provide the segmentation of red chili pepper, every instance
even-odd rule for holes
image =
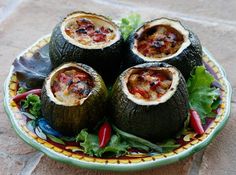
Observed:
[[[190,124],[192,128],[193,128],[196,133],[202,135],[204,133],[204,129],[203,129],[200,117],[198,113],[196,113],[198,112],[192,109],[190,109]]]
[[[13,99],[14,102],[17,103],[21,100],[27,99],[25,98],[30,94],[34,94],[40,96],[41,94],[41,89],[34,89],[29,91],[28,91],[21,94],[16,95]]]
[[[103,123],[99,129],[98,135],[99,143],[99,147],[102,148],[106,146],[110,140],[111,136],[111,127],[110,125],[107,121]]]
[[[148,92],[144,90],[140,89],[136,87],[135,86],[132,90],[131,88],[131,93],[133,94],[138,93],[145,98],[148,99],[150,98],[150,96]]]

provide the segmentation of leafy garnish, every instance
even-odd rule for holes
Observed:
[[[172,151],[177,148],[180,147],[180,144],[178,144],[177,145],[176,140],[172,139],[168,139],[170,140],[167,140],[161,144],[159,144],[160,148],[161,146],[163,150],[163,152],[168,152]]]
[[[83,129],[78,135],[76,139],[77,142],[81,142],[80,145],[83,149],[85,153],[90,155],[92,156],[94,155],[98,157],[106,156],[110,156],[114,155],[118,157],[119,156],[123,155],[127,152],[128,146],[126,143],[121,141],[119,136],[115,135],[112,136],[110,141],[108,145],[104,148],[100,148],[98,142],[98,137],[97,135],[88,133],[86,129]]]
[[[141,19],[141,16],[140,15],[136,13],[134,13],[130,14],[127,18],[122,18],[120,21],[120,25],[119,25],[122,35],[125,41],[128,38],[131,33],[143,23]]]
[[[51,62],[49,56],[49,51],[48,44],[37,51],[35,53],[32,57],[28,58],[28,57],[23,56],[18,59],[15,59],[14,64],[13,62],[14,67],[14,71],[16,74],[19,81],[20,87],[25,87],[30,89],[35,88],[41,88],[44,81],[44,80],[51,71]]]
[[[39,117],[41,114],[41,101],[38,95],[30,94],[26,97],[26,100],[23,100],[22,103],[22,108],[26,110],[26,108],[29,112],[31,114],[36,117]]]
[[[109,156],[114,156],[118,157],[127,154],[129,149],[134,148],[139,150],[148,151],[146,152],[153,150],[153,151],[162,152],[162,148],[159,146],[144,139],[138,137],[131,134],[129,134],[120,130],[114,126],[112,127],[115,131],[110,140],[110,141],[106,147],[102,148],[99,147],[98,138],[98,136],[94,134],[89,133],[86,129],[81,130],[81,131],[76,138],[76,142],[80,142],[80,146],[83,148],[83,152],[92,156],[102,157],[106,156],[111,157]],[[172,147],[173,149],[173,144]]]
[[[211,106],[217,98],[218,100],[218,98],[220,94],[218,89],[216,88],[211,86],[214,81],[214,77],[206,70],[204,66],[198,66],[192,71],[191,76],[187,82],[187,86],[189,95],[190,107],[198,112],[203,123],[205,122],[205,117],[209,115],[215,107],[215,105]]]
[[[76,138],[75,137],[61,136],[60,139],[64,140],[62,141],[71,142],[76,141]]]
[[[17,90],[17,94],[21,94],[27,91],[27,88],[23,87],[21,87]]]
[[[49,134],[47,134],[47,137],[51,139],[49,140],[51,140],[56,143],[60,144],[65,145],[65,142],[62,140],[61,139]]]
[[[122,131],[116,127],[114,126],[113,125],[113,129],[123,138],[130,144],[131,144],[133,149],[134,148],[140,149],[141,148],[140,145],[146,146],[144,147],[149,149],[148,150],[146,149],[143,150],[150,151],[151,149],[158,152],[162,152],[162,148],[155,144],[148,141],[144,139],[131,134],[127,133],[123,131]]]

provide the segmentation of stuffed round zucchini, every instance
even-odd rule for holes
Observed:
[[[121,60],[121,48],[123,44],[123,39],[121,35],[120,31],[117,25],[109,19],[103,16],[95,14],[83,12],[75,12],[68,15],[63,21],[56,25],[52,33],[52,34],[49,46],[49,52],[53,67],[56,67],[63,63],[73,61],[83,63],[88,65],[94,68],[104,79],[107,83],[113,82],[117,76],[119,72]]]
[[[125,70],[117,79],[112,91],[110,102],[110,114],[115,125],[122,130],[152,141],[159,141],[168,138],[180,130],[183,126],[188,114],[188,95],[185,81],[181,73],[173,66],[163,63],[154,62],[152,63],[147,63],[138,65]]]
[[[92,68],[86,65],[77,63],[68,63],[62,65],[54,70],[46,79],[43,87],[41,96],[42,102],[42,115],[46,118],[53,128],[59,131],[65,135],[73,135],[78,134],[79,131],[84,128],[93,128],[100,119],[104,116],[105,106],[107,94],[107,90],[105,85],[100,75],[95,72]]]
[[[128,56],[126,64],[130,66],[142,63],[155,61],[168,63],[178,68],[186,79],[189,78],[190,73],[195,66],[202,65],[202,49],[201,44],[197,36],[191,31],[185,27],[178,21],[170,19],[164,18],[159,18],[146,23],[135,31],[134,34],[129,37],[128,42]]]

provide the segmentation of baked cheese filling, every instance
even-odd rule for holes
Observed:
[[[96,23],[93,21],[84,17],[85,18],[79,18],[79,17],[75,19],[74,22],[68,23],[66,27],[65,28],[65,32],[67,35],[81,44],[86,46],[97,45],[101,45],[101,46],[107,43],[111,43],[109,42],[115,39],[116,35],[112,28],[111,28],[108,26],[103,26],[102,24]]]
[[[172,83],[172,81],[171,77],[168,72],[163,71],[159,70],[143,69],[139,69],[131,74],[128,79],[127,85],[129,92],[135,96],[137,98],[152,101],[156,100],[165,94],[169,89]]]
[[[54,79],[51,85],[51,88],[54,95],[58,100],[68,105],[79,104],[81,99],[86,98],[89,94],[94,86],[93,81],[90,75],[83,71],[78,69],[73,68],[71,69],[67,68],[59,72]]]
[[[146,57],[154,58],[158,58],[158,59],[166,57],[172,55],[178,51],[184,41],[183,35],[175,29],[173,27],[166,25],[158,25],[150,28],[143,32],[140,37],[137,38],[137,49],[140,53]]]

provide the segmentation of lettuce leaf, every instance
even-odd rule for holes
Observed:
[[[100,148],[99,145],[98,140],[98,136],[94,134],[88,133],[87,129],[83,129],[77,136],[76,138],[76,142],[80,142],[80,145],[85,153],[90,155],[91,156],[104,157],[109,157],[114,156],[118,157],[127,154],[129,149],[134,148],[138,149],[139,150],[148,151],[146,152],[153,150],[153,151],[162,152],[162,148],[157,145],[150,142],[146,140],[129,134],[122,131],[117,131],[116,127],[115,132],[112,136],[108,145],[104,148]]]
[[[120,21],[120,25],[119,25],[122,35],[125,41],[128,38],[131,33],[143,23],[141,19],[141,16],[140,15],[136,13],[133,13],[131,14],[127,17],[126,18],[122,18]]]
[[[191,76],[188,80],[187,82],[187,86],[189,95],[190,107],[196,110],[199,114],[203,123],[205,121],[205,117],[209,115],[215,107],[211,105],[215,104],[214,103],[219,97],[220,96],[219,89],[212,87],[212,84],[215,80],[213,76],[206,70],[204,66],[198,66],[192,71]]]
[[[41,105],[42,107],[41,101],[39,96],[33,94],[29,94],[26,98],[26,100],[23,100],[21,104],[23,109],[24,109],[24,112],[27,108],[29,112],[29,113],[36,117],[39,117],[41,114]]]
[[[76,142],[80,142],[80,146],[83,148],[84,152],[92,156],[94,155],[98,157],[107,156],[107,157],[111,156],[115,155],[114,156],[118,157],[127,153],[127,150],[129,147],[126,142],[122,142],[120,137],[116,135],[113,135],[108,145],[104,148],[100,148],[98,142],[98,137],[97,135],[88,133],[86,129],[83,129],[78,135],[76,138]]]

